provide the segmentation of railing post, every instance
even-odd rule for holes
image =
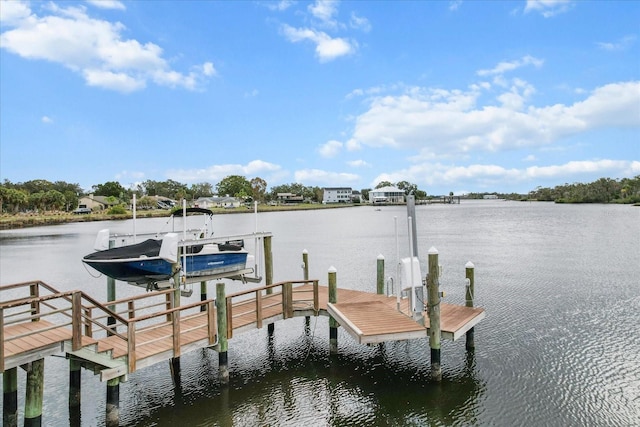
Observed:
[[[384,272],[385,262],[383,254],[379,254],[377,258],[377,294],[381,295],[384,294]]]
[[[18,413],[18,404],[17,381],[18,376],[16,367],[2,371],[3,381],[3,426],[8,427],[17,427]],[[4,362],[4,355],[0,361],[0,362]]]
[[[215,303],[215,301],[210,301],[204,306],[207,312],[208,328],[208,340],[211,345],[215,344],[218,336]]]
[[[43,400],[44,378],[44,359],[39,359],[28,364],[26,383],[25,410],[24,411],[24,427],[38,427],[42,425],[42,408]]]
[[[328,271],[328,290],[329,294],[328,296],[329,302],[333,304],[337,303],[337,278],[336,280],[337,271],[335,267],[331,266]],[[330,315],[329,321],[330,331],[329,329],[330,343],[330,354],[337,354],[338,350],[338,331],[337,329],[339,325],[337,321]]]
[[[30,294],[31,298],[37,299],[39,296],[39,282],[37,282],[29,285],[30,289]],[[39,301],[35,300],[35,301],[31,303],[31,315],[34,316],[40,313],[40,305]],[[40,318],[38,317],[31,320],[35,322],[39,320]]]
[[[4,328],[4,309],[0,308],[0,371],[4,372],[5,345]]]
[[[136,330],[136,322],[128,322],[127,329],[127,333],[128,367],[128,372],[133,373],[136,368],[136,344],[135,340]]]
[[[201,281],[200,284],[200,300],[202,301],[206,301],[207,299],[207,282],[205,281]],[[202,305],[200,310],[205,312],[206,308],[206,305]]]
[[[431,355],[431,376],[434,381],[442,381],[441,360],[441,346],[440,342],[441,338],[440,321],[440,303],[439,280],[438,250],[433,247],[428,250],[428,268],[429,272],[427,280],[428,292],[428,312],[430,325],[429,328]]]
[[[313,295],[314,303],[313,301],[314,307],[314,311],[317,316],[319,309],[319,281],[314,279],[313,284]]]
[[[466,307],[474,307],[474,297],[475,293],[474,284],[474,264],[469,261],[465,266],[465,274],[467,282],[466,287]],[[474,332],[474,328],[472,328],[466,332],[466,351],[472,351],[475,349]]]
[[[173,312],[172,320],[173,338],[173,354],[174,358],[178,358],[181,356],[180,337],[180,316],[181,318],[180,309]]]
[[[228,305],[230,305],[230,301],[227,301],[224,282],[216,282],[216,303],[218,327],[218,345],[219,367],[219,378],[224,385],[229,382],[228,359],[228,329],[227,320],[230,313],[227,312]]]
[[[72,293],[72,347],[73,351],[79,350],[82,346],[82,315],[81,296],[81,292],[77,291]]]
[[[84,308],[84,313],[85,319],[84,326],[85,332],[84,330],[84,335],[88,337],[92,337],[92,323],[91,325],[92,313],[93,312],[92,308]]]
[[[258,289],[255,293],[256,297],[256,312],[257,328],[262,328],[263,323],[262,312],[262,291]]]

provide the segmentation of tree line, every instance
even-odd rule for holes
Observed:
[[[70,211],[76,208],[81,197],[90,194],[107,197],[126,205],[136,194],[138,207],[156,207],[156,196],[176,200],[186,199],[190,201],[215,195],[236,197],[251,202],[267,203],[276,200],[278,193],[289,193],[302,196],[306,203],[320,203],[323,198],[323,188],[315,186],[308,186],[298,183],[283,184],[268,188],[266,181],[259,177],[249,179],[240,175],[230,175],[219,181],[215,186],[206,182],[196,183],[189,186],[172,180],[161,181],[147,180],[138,184],[131,188],[126,188],[116,181],[93,185],[90,191],[86,192],[76,183],[69,183],[62,181],[51,182],[40,178],[16,184],[6,179],[0,186],[0,201],[2,212],[15,213],[25,211]],[[566,184],[550,188],[539,187],[527,194],[496,194],[507,199],[531,199],[564,203],[640,203],[640,175],[633,178],[625,178],[618,180],[607,178],[601,178],[591,183]],[[383,180],[374,187],[396,186],[407,194],[414,194],[417,200],[422,200],[428,197],[426,192],[419,189],[416,185],[406,181],[395,183]],[[360,189],[362,199],[367,200],[371,188]],[[475,192],[467,196],[473,197]]]
[[[77,207],[81,197],[91,194],[105,197],[113,205],[120,203],[127,207],[135,193],[137,200],[137,206],[143,209],[156,207],[158,197],[177,200],[193,201],[201,197],[210,197],[214,195],[235,197],[250,202],[266,203],[277,200],[278,193],[289,193],[301,196],[306,203],[321,203],[323,198],[323,188],[315,186],[309,186],[299,183],[282,184],[268,188],[267,182],[259,177],[249,179],[240,175],[231,175],[222,179],[214,186],[210,183],[204,182],[188,185],[172,180],[161,181],[147,180],[127,189],[116,180],[94,185],[90,191],[84,191],[79,184],[60,181],[51,182],[43,179],[14,183],[6,179],[0,186],[0,200],[3,212],[14,213],[28,211],[71,211]],[[413,192],[418,198],[427,196],[425,192],[418,190],[416,185],[402,180],[396,186],[409,194]],[[368,198],[369,189],[362,189],[361,193],[364,199]],[[383,180],[376,188],[394,184]]]

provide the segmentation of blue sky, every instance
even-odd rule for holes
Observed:
[[[146,180],[215,184],[228,175],[263,178],[269,187],[293,182],[311,186],[347,186],[355,189],[372,188],[380,181],[410,181],[429,194],[495,191],[525,193],[538,187],[640,175],[640,2],[636,1],[340,1],[106,1],[0,1],[0,179],[20,182],[37,179],[78,183],[84,190],[111,180],[127,187]]]

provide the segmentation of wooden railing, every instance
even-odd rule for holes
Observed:
[[[312,310],[317,314],[319,310],[318,280],[303,280],[299,281],[287,281],[226,295],[227,337],[232,339],[234,326],[234,320],[247,315],[252,315],[258,328],[262,327],[264,311],[273,307],[282,306],[278,313],[285,319],[293,317],[295,311],[304,305],[307,310]],[[303,298],[301,294],[308,294],[310,290],[301,290],[300,287],[309,284],[313,285],[312,298]],[[253,296],[255,304],[251,307],[246,303],[251,300],[251,296]],[[299,297],[295,298],[296,293]]]
[[[135,371],[137,347],[135,337],[137,331],[154,329],[171,324],[173,333],[173,353],[175,358],[181,355],[180,334],[191,330],[180,331],[180,318],[205,312],[208,323],[197,328],[207,328],[207,336],[210,345],[215,345],[217,337],[217,324],[214,300],[206,300],[173,308],[174,290],[161,291],[113,301],[103,305],[81,291],[60,292],[43,282],[35,281],[0,287],[0,292],[19,292],[28,289],[29,295],[0,303],[0,371],[4,372],[5,348],[6,342],[60,327],[72,327],[72,350],[77,352],[82,346],[82,336],[98,340],[115,335],[127,343],[127,360],[129,373]],[[9,325],[27,322],[35,322],[50,317],[52,326],[44,326],[33,331],[5,338],[4,328]],[[146,341],[143,345],[152,345],[154,341]]]

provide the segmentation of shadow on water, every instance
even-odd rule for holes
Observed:
[[[424,352],[424,343],[400,342],[363,346],[348,341],[348,337],[342,337],[345,347],[341,354],[329,356],[328,339],[309,336],[308,326],[304,335],[280,342],[279,337],[260,336],[262,343],[250,342],[253,348],[264,346],[256,356],[231,365],[230,383],[224,386],[218,379],[217,352],[204,350],[183,358],[182,369],[174,367],[173,393],[165,392],[164,396],[146,396],[156,400],[143,403],[147,411],[141,411],[141,401],[135,403],[121,425],[155,426],[188,425],[250,426],[285,425],[304,425],[353,426],[368,425],[391,426],[424,425],[465,425],[477,423],[478,401],[486,391],[486,385],[476,375],[474,355],[467,353],[464,365],[444,371],[442,383],[431,382],[428,352]]]

